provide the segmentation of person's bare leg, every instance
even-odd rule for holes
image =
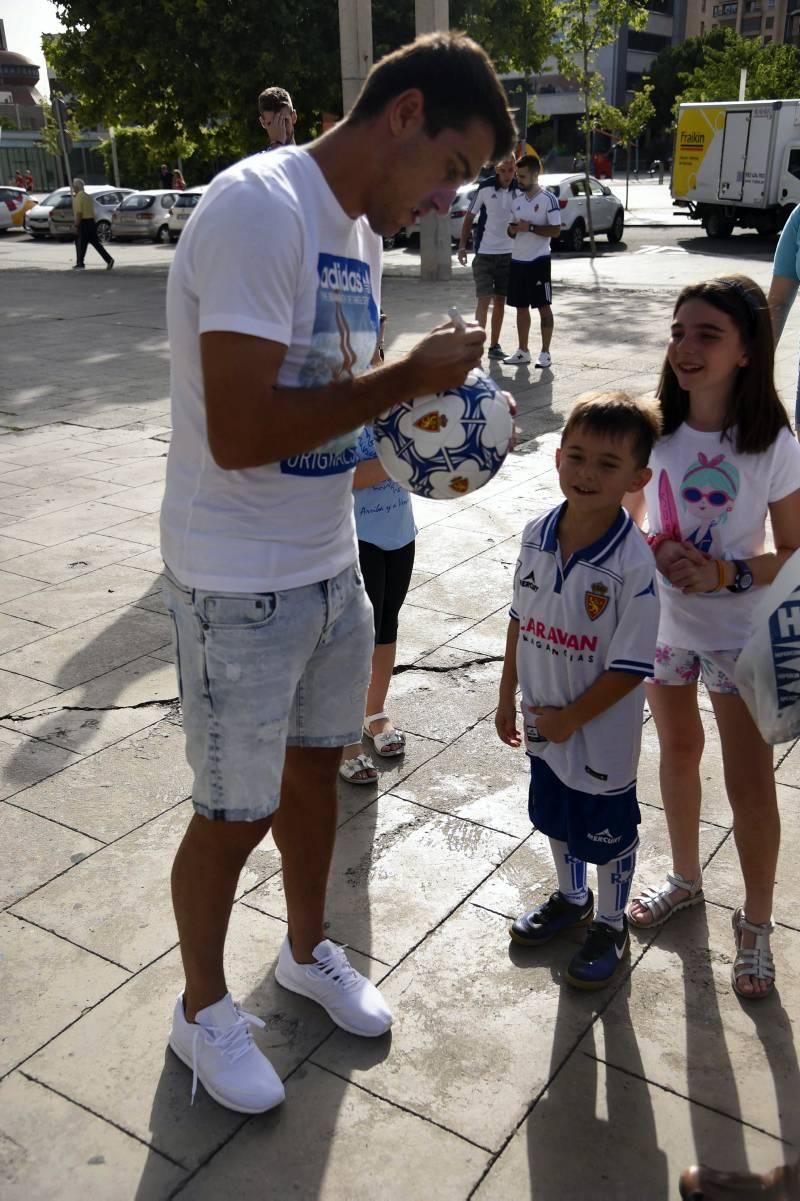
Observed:
[[[519,344],[519,348],[525,351],[529,350],[529,340],[531,324],[531,313],[529,308],[517,308],[516,315],[517,328]]]
[[[548,305],[539,309],[542,345],[542,351],[548,352],[551,344],[554,326],[554,320],[551,307]]]
[[[493,298],[490,343],[492,345],[498,345],[500,342],[505,306],[505,297],[496,295]]]
[[[699,769],[704,745],[704,732],[697,705],[697,686],[692,684],[671,686],[646,684],[647,700],[655,721],[660,745],[659,775],[662,801],[670,837],[674,871],[688,880],[697,880],[700,875],[699,829],[701,805],[701,782]],[[635,921],[647,925],[651,920],[649,912],[637,898],[631,902],[631,912]],[[676,892],[676,901],[684,900],[688,893]]]
[[[382,712],[386,703],[396,657],[397,642],[375,645],[372,663],[372,673],[367,696],[366,710],[368,715]],[[392,721],[388,718],[370,723],[370,732],[374,735],[394,728]]]
[[[735,695],[710,693],[721,738],[726,789],[733,813],[733,832],[744,880],[745,895],[743,908],[746,919],[757,926],[771,920],[775,877],[780,843],[780,822],[773,769],[773,751],[762,739],[743,700]],[[746,993],[766,992],[770,986],[768,981],[742,975],[738,981],[739,990]],[[755,936],[750,931],[742,931],[742,944],[744,948],[754,945]]]
[[[251,822],[212,821],[194,814],[177,852],[171,875],[172,896],[186,981],[184,1005],[187,1021],[194,1021],[197,1012],[220,1000],[228,992],[224,971],[224,947],[230,915],[240,873],[249,855],[268,832],[272,818]]]
[[[273,820],[273,836],[281,855],[283,871],[283,884],[288,914],[288,933],[294,959],[300,963],[313,963],[313,948],[325,938],[324,917],[326,891],[336,832],[337,810],[336,778],[341,756],[341,747],[288,747],[286,754],[282,783],[280,806]]]
[[[490,296],[482,296],[476,298],[475,321],[485,330],[487,322]]]

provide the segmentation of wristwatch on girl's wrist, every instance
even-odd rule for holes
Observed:
[[[754,581],[752,572],[748,565],[745,561],[733,560],[733,565],[735,569],[734,583],[727,586],[727,590],[733,593],[741,593],[750,589]]]

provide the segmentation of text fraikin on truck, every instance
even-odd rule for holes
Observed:
[[[689,132],[683,131],[680,136],[681,145],[703,145],[705,141],[705,134],[700,132]]]

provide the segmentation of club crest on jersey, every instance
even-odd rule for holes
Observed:
[[[433,411],[423,415],[413,423],[415,427],[425,432],[430,432],[437,433],[446,428],[448,421],[446,415],[437,411]]]
[[[585,610],[590,620],[594,621],[600,617],[605,610],[609,602],[608,589],[602,582],[595,582],[585,594],[584,598]]]

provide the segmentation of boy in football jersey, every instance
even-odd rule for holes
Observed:
[[[512,256],[508,288],[508,304],[517,310],[516,315],[519,349],[502,361],[510,365],[531,364],[529,341],[531,322],[531,307],[539,311],[541,337],[541,349],[534,367],[545,369],[551,366],[550,348],[554,325],[552,310],[551,261],[551,242],[562,232],[559,199],[539,185],[540,161],[535,155],[525,155],[517,161],[518,191],[511,204],[512,214],[507,232],[513,240]]]
[[[657,404],[616,392],[584,396],[577,402],[566,423],[556,461],[564,503],[525,526],[516,572],[496,721],[498,736],[510,747],[524,745],[532,763],[528,813],[534,826],[549,837],[558,877],[558,891],[515,920],[509,932],[515,942],[534,947],[571,928],[589,926],[587,938],[568,966],[566,980],[578,988],[600,988],[613,981],[630,947],[625,909],[635,865],[640,815],[636,793],[644,698],[641,682],[653,672],[659,613],[653,554],[622,503],[626,493],[640,492],[650,478],[648,459],[661,428]],[[597,864],[598,904],[587,884],[587,862]],[[517,686],[522,694],[523,736],[518,730]]]

